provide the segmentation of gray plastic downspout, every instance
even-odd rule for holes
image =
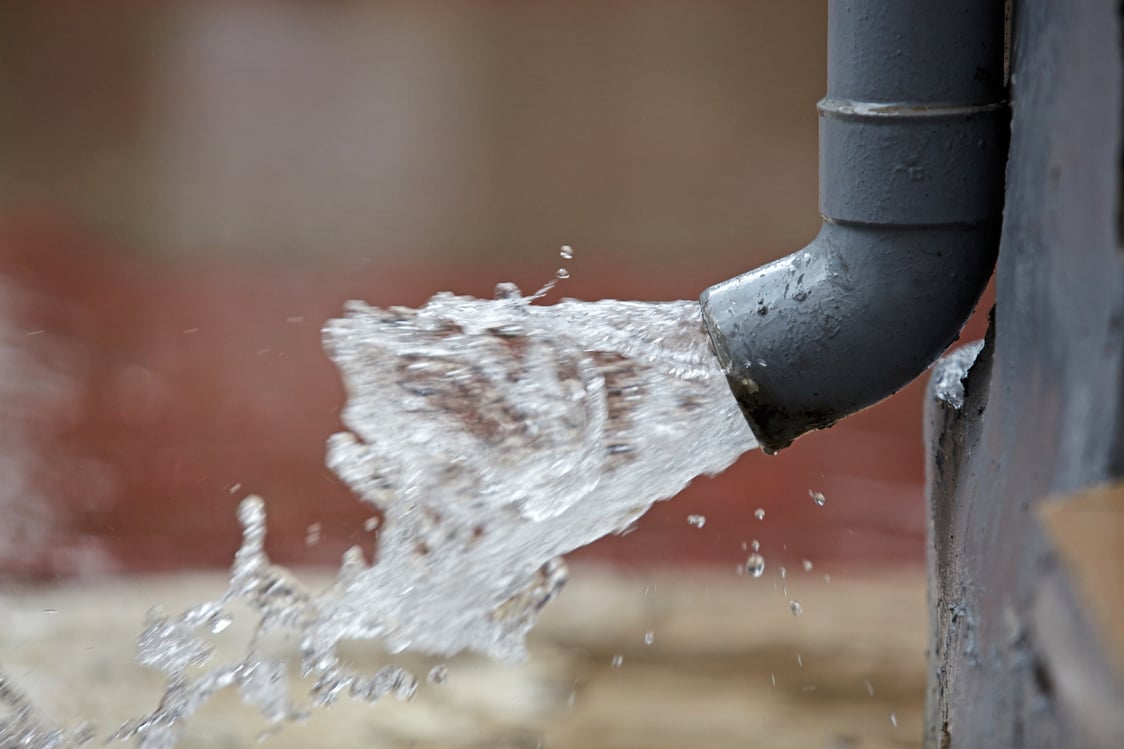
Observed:
[[[821,429],[888,396],[922,373],[957,337],[989,279],[997,255],[1009,121],[1004,82],[1004,2],[1000,0],[831,0],[829,5],[828,90],[820,104],[820,209],[824,222],[818,236],[803,250],[708,289],[701,295],[702,313],[720,363],[756,437],[766,453],[781,450],[806,431]]]

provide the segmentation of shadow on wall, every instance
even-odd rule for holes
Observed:
[[[342,385],[320,347],[319,327],[349,298],[416,306],[440,288],[487,297],[498,280],[536,289],[557,268],[557,246],[571,243],[577,252],[561,296],[690,299],[711,284],[799,247],[815,232],[815,101],[822,92],[825,3],[678,2],[517,6],[507,3],[293,3],[273,5],[114,2],[109,11],[15,3],[3,10],[0,93],[18,114],[0,134],[0,154],[14,166],[0,177],[0,403],[9,486],[0,496],[9,523],[0,534],[0,573],[31,576],[228,564],[236,542],[235,502],[249,491],[270,502],[270,550],[279,561],[335,562],[344,547],[363,539],[365,511],[323,466],[323,442],[339,425]],[[753,453],[719,478],[698,480],[674,502],[657,505],[633,534],[601,542],[581,554],[630,562],[741,562],[744,543],[756,538],[777,557],[844,565],[921,559],[923,522],[920,390],[915,385],[888,402],[772,458]],[[321,541],[307,547],[308,526],[318,523]],[[113,44],[85,43],[80,26]],[[702,530],[687,525],[688,513],[708,517]],[[810,488],[828,496],[822,509],[808,499]]]

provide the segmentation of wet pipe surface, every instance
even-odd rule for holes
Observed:
[[[22,518],[28,532],[12,535],[0,553],[0,575],[28,577],[227,566],[238,542],[235,502],[250,492],[264,495],[270,508],[269,551],[281,563],[337,564],[342,550],[358,542],[369,548],[376,533],[364,527],[370,508],[357,501],[323,464],[325,439],[340,429],[339,411],[346,397],[339,376],[321,348],[320,326],[353,297],[381,305],[418,305],[439,289],[490,297],[495,282],[514,280],[530,291],[542,281],[542,269],[436,269],[397,259],[351,259],[333,263],[167,262],[90,249],[70,236],[25,231],[6,235],[0,265],[5,321],[2,343],[11,381],[5,418],[23,446],[15,453],[21,489],[0,497],[10,517]],[[922,561],[924,520],[920,382],[897,395],[825,432],[809,435],[775,457],[752,451],[719,477],[697,479],[673,501],[658,503],[631,533],[605,539],[575,555],[633,565],[678,563],[741,564],[753,539],[779,563],[813,560],[825,569]],[[715,279],[672,271],[637,276],[631,267],[601,267],[567,280],[552,297],[657,299],[690,298]],[[809,498],[813,490],[828,498],[822,507]],[[702,527],[687,522],[689,514],[707,518]],[[962,340],[979,335],[977,318]]]

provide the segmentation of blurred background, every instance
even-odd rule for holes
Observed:
[[[706,287],[801,247],[817,230],[815,103],[825,88],[826,0],[533,2],[491,1],[82,2],[0,3],[0,471],[0,601],[11,610],[82,585],[149,585],[163,591],[159,577],[227,567],[238,542],[235,502],[250,491],[267,498],[270,551],[276,561],[301,566],[336,564],[344,548],[373,536],[361,522],[369,514],[323,465],[324,441],[339,425],[343,387],[320,346],[320,327],[349,300],[418,306],[439,289],[487,297],[501,280],[533,291],[554,274],[561,244],[575,248],[554,298],[694,299]],[[778,457],[750,454],[720,477],[698,480],[677,499],[657,505],[629,535],[609,538],[572,556],[601,592],[666,585],[670,598],[750,580],[733,576],[756,538],[773,566],[759,588],[772,594],[780,565],[830,593],[805,646],[861,661],[826,665],[820,679],[728,704],[731,746],[915,746],[924,681],[922,385],[916,385],[827,432],[809,435]],[[786,601],[757,591],[723,615],[756,617],[765,605],[787,616],[748,645],[735,627],[722,655],[678,652],[672,670],[701,669],[718,695],[768,660],[773,677],[804,667],[787,651],[777,666],[767,632],[793,633]],[[894,708],[875,701],[862,657],[846,649],[858,642],[890,646]],[[550,746],[661,746],[658,730],[648,739],[558,738]],[[783,699],[791,717],[815,710],[819,720],[758,721],[752,716]],[[612,697],[602,697],[600,724],[613,727]],[[834,692],[821,681],[842,668],[849,676]],[[520,734],[533,746],[549,732],[532,726]],[[570,697],[567,731],[584,725]],[[847,714],[847,729],[833,730],[830,716]],[[686,523],[688,514],[707,517],[702,529]],[[586,640],[568,658],[598,650]],[[823,508],[809,500],[809,489],[826,495]],[[623,667],[610,676],[629,685]],[[977,318],[967,336],[983,335]]]

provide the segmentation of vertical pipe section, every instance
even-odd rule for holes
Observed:
[[[781,450],[806,431],[825,427],[892,394],[924,371],[958,336],[992,272],[997,252],[1009,123],[1003,68],[1005,35],[1003,0],[833,0],[829,1],[828,92],[820,104],[820,210],[825,223],[810,245],[780,260],[705,290],[701,298],[704,320],[731,387],[764,451]]]

